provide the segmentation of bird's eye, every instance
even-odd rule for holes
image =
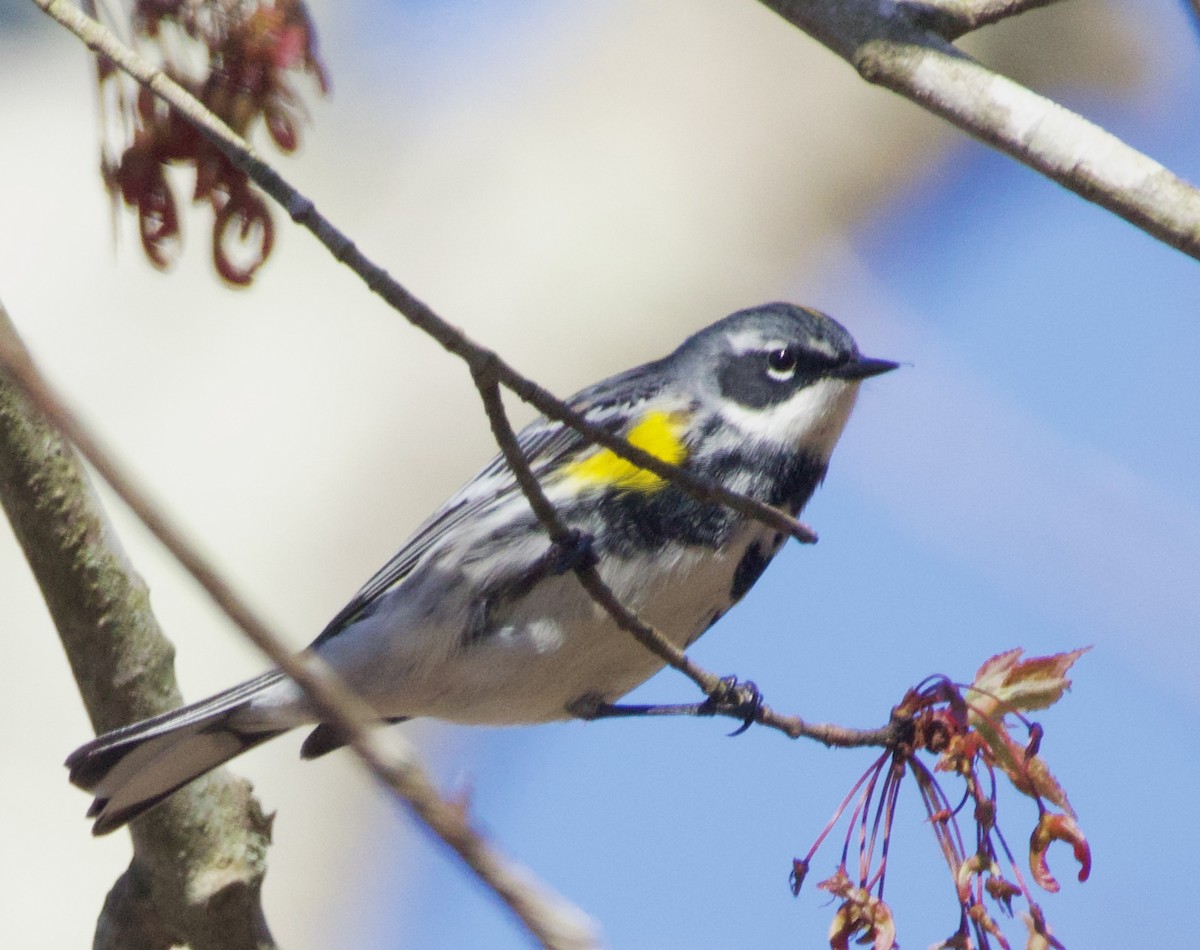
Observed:
[[[767,356],[768,374],[773,380],[784,381],[791,379],[796,369],[797,359],[795,351],[790,347],[770,351]]]

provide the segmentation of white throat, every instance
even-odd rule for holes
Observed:
[[[759,409],[727,404],[722,411],[728,421],[743,432],[748,440],[769,444],[791,451],[799,448],[821,461],[828,461],[852,411],[859,387],[858,381],[825,378],[797,391],[786,401]]]

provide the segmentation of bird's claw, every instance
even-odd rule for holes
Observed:
[[[739,682],[736,676],[727,676],[720,681],[721,689],[709,697],[704,704],[712,714],[722,714],[741,719],[741,725],[728,735],[737,736],[747,731],[756,721],[764,705],[763,697],[756,684],[751,681]]]

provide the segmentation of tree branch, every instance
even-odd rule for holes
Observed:
[[[1093,124],[972,61],[947,42],[966,32],[1053,0],[943,0],[888,4],[858,0],[814,4],[805,0],[762,0],[854,65],[867,80],[895,90],[1193,257],[1200,257],[1200,192]],[[33,0],[41,8],[189,117],[232,160],[380,296],[471,368],[499,445],[523,490],[554,543],[568,546],[573,538],[545,497],[519,448],[501,402],[500,386],[639,466],[670,479],[703,500],[724,504],[806,541],[816,540],[807,528],[783,514],[670,466],[599,428],[443,320],[368,258],[269,166],[161,72],[142,61],[63,0]],[[93,444],[36,376],[25,377],[19,362],[0,345],[0,362],[18,375],[27,391],[55,420],[222,607],[310,696],[314,706],[339,727],[379,779],[406,797],[414,810],[486,880],[546,946],[586,946],[592,938],[575,920],[548,919],[545,901],[473,833],[460,809],[442,802],[411,760],[390,754],[366,724],[376,716],[313,656],[292,657]],[[624,629],[714,698],[726,687],[723,681],[693,664],[681,650],[623,606],[586,559],[573,567],[587,591]],[[899,721],[877,730],[853,730],[782,716],[763,705],[754,718],[791,736],[808,736],[832,745],[889,745],[895,743]],[[168,946],[168,938],[157,932],[141,938],[143,946]]]
[[[691,679],[714,703],[711,714],[742,718],[745,714],[735,708],[722,708],[721,704],[729,700],[734,681],[718,677],[698,666],[660,632],[627,608],[604,581],[592,560],[585,559],[572,565],[575,574],[592,599],[606,611],[615,623],[670,666]],[[543,491],[524,454],[508,419],[495,377],[486,366],[474,372],[474,381],[482,399],[494,437],[518,484],[553,543],[567,550],[579,541],[567,527]],[[755,709],[753,721],[780,731],[791,738],[811,738],[830,746],[850,747],[865,746],[891,746],[899,736],[900,723],[893,714],[893,721],[881,728],[864,730],[829,724],[811,724],[798,717],[779,714],[763,702]]]
[[[474,372],[474,380],[484,405],[494,437],[518,484],[553,543],[566,550],[581,540],[573,536],[543,491],[520,447],[504,408],[495,374],[488,371],[491,367]],[[687,676],[709,696],[721,689],[720,679],[698,667],[677,647],[661,633],[624,606],[600,576],[593,559],[588,558],[572,565],[574,572],[593,600],[602,607],[619,626],[628,632],[640,643],[670,666]]]
[[[866,81],[891,89],[1092,202],[1112,212],[1187,255],[1200,259],[1200,190],[1093,123],[972,60],[931,29],[939,11],[975,6],[985,23],[1028,7],[1030,3],[983,0],[979,3],[880,3],[876,0],[833,0],[821,4],[805,0],[760,0],[769,7],[854,66]],[[963,31],[946,26],[949,37]]]
[[[495,375],[499,383],[551,419],[558,420],[638,466],[672,481],[701,501],[718,503],[752,517],[807,544],[818,540],[810,528],[780,510],[671,465],[593,423],[532,380],[523,375],[441,317],[364,254],[307,199],[255,153],[249,144],[158,68],[142,58],[101,25],[64,0],[33,0],[33,2],[97,53],[102,54],[185,116],[231,161],[344,264],[363,280],[368,288],[451,353],[463,359],[473,372],[483,369]]]
[[[17,387],[0,375],[0,501],[40,587],[70,663],[91,721],[98,732],[178,707],[182,703],[173,668],[174,652],[151,612],[145,584],[130,566],[74,452],[30,406]],[[245,780],[222,768],[190,786],[131,827],[134,853],[130,866],[110,892],[97,926],[96,950],[157,950],[186,942],[196,950],[250,950],[275,946],[262,915],[260,893],[271,826]],[[25,358],[6,312],[0,304],[0,346],[5,362]]]
[[[470,824],[464,809],[441,799],[411,754],[395,754],[370,725],[380,717],[344,684],[328,665],[312,653],[294,654],[240,598],[103,449],[45,381],[21,345],[7,317],[0,312],[0,366],[11,401],[15,389],[62,433],[240,629],[301,687],[321,718],[335,726],[378,780],[401,797],[414,813],[482,879],[545,948],[577,950],[596,946],[594,929],[582,912],[550,892],[527,872],[498,853]],[[14,472],[1,471],[0,488],[34,486],[30,502],[14,506],[13,522],[23,543],[28,537],[31,563],[42,559],[40,538],[57,539],[67,565],[51,565],[43,585],[68,604],[55,616],[85,694],[124,691],[92,677],[89,634],[112,627],[124,610],[146,604],[144,584],[127,581],[124,556],[111,544],[111,530],[92,510],[85,521],[59,515],[66,489],[54,463],[74,456],[57,440],[49,453],[36,451],[50,430],[31,430],[28,420],[28,411],[0,415],[4,433],[15,432],[13,451],[0,452],[0,459],[32,459]],[[218,777],[188,786],[165,805],[132,823],[136,846],[144,823],[155,828],[161,811],[183,825],[175,849],[155,852],[159,862],[135,864],[114,890],[108,904],[153,903],[147,896],[170,885],[185,893],[199,870],[226,884],[210,866],[192,867],[197,846],[187,837],[198,827],[206,830],[213,808],[225,804]],[[98,932],[97,947],[127,948],[132,934],[145,936],[147,950],[185,942],[197,950],[271,946],[257,901],[269,822],[256,812],[261,840],[242,844],[241,851],[259,857],[251,883],[242,885],[254,900],[246,921],[219,926],[199,907],[198,920],[188,919],[182,932],[144,926],[142,914],[132,924],[106,929],[109,904]],[[144,653],[170,659],[171,647],[142,639],[105,644],[120,683]],[[155,708],[119,710],[95,724],[105,729],[180,705],[179,691],[172,682]],[[71,607],[78,598],[86,603],[98,592],[96,558],[103,556],[107,572],[101,586],[116,590],[116,597],[100,598],[95,611],[77,617]],[[76,474],[68,508],[79,508],[81,496],[96,506],[81,472]],[[109,547],[98,552],[77,550],[81,536],[104,540]],[[153,623],[146,610],[133,613],[132,624],[141,628]],[[150,669],[161,682],[161,660]],[[219,893],[224,901],[236,880]],[[248,797],[248,783],[239,783]]]
[[[478,344],[444,320],[366,256],[270,165],[259,158],[247,143],[158,68],[139,57],[102,26],[63,0],[32,0],[92,49],[106,56],[194,123],[238,168],[242,170],[363,281],[409,321],[466,362],[477,382],[494,427],[496,406],[504,413],[497,392],[493,401],[485,391],[489,386],[502,385],[552,419],[562,422],[642,468],[669,479],[702,501],[719,503],[808,543],[817,540],[809,528],[781,511],[667,463],[594,424],[533,381],[516,372],[494,352]],[[728,682],[694,665],[682,652],[620,603],[593,568],[585,567],[577,571],[586,589],[616,622],[670,665],[689,676],[709,696],[719,700],[728,689]],[[824,742],[850,745],[885,744],[892,738],[891,727],[875,730],[858,730],[823,724],[809,724],[797,717],[781,716],[763,704],[756,718],[794,737],[809,736]],[[528,478],[521,485],[532,505],[537,505],[536,480],[524,465]],[[552,537],[565,529],[548,510],[541,511]],[[520,453],[506,454],[511,466]],[[519,474],[522,465],[512,465]]]

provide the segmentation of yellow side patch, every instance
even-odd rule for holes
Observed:
[[[562,475],[581,481],[586,486],[609,486],[644,492],[657,490],[666,483],[661,477],[622,458],[607,448],[596,448],[592,452],[564,467]],[[679,464],[686,458],[687,451],[681,437],[685,429],[686,416],[682,413],[670,413],[654,411],[649,413],[629,431],[626,437],[631,444],[668,463]]]

